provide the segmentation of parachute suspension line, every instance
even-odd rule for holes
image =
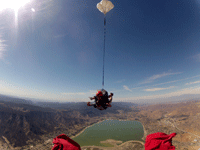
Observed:
[[[103,53],[103,72],[102,85],[102,89],[104,86],[104,73],[105,59],[105,46],[106,32],[106,15],[104,15],[104,40]]]
[[[100,0],[102,1],[97,4],[97,9],[104,14],[104,39],[103,54],[103,72],[102,83],[102,87],[104,87],[104,68],[105,64],[104,66],[105,62],[105,46],[106,32],[106,13],[108,13],[112,8],[113,10],[114,6],[111,1],[107,0]]]

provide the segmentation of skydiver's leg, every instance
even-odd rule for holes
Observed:
[[[88,101],[87,106],[94,106],[96,109],[98,100],[96,96],[94,97],[90,97],[90,100],[93,100],[94,98],[95,102],[93,103],[89,102]]]
[[[107,105],[105,104],[101,106],[105,109],[107,109]]]
[[[88,102],[87,105],[88,106],[95,106],[97,104]]]
[[[112,106],[109,102],[107,106],[108,107],[112,107]]]
[[[111,102],[112,102],[112,98],[111,96],[109,100],[108,98],[108,103],[106,103],[107,107],[112,107]]]
[[[95,102],[91,104],[92,103],[88,102],[89,104],[87,105],[91,106],[94,106],[94,108],[98,108],[99,100],[98,101],[97,97],[95,97]],[[100,108],[100,110],[101,110],[101,109]]]
[[[109,100],[108,98],[110,104],[112,102],[112,98],[111,96]]]

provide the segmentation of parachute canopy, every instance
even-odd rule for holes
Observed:
[[[52,149],[53,150],[62,150],[60,149],[65,150],[81,150],[81,148],[79,144],[64,134],[62,134],[53,139],[53,143],[54,145]]]
[[[97,6],[98,10],[102,12],[102,14],[103,12],[105,16],[106,14],[106,13],[110,11],[110,10],[114,8],[114,6],[111,1],[105,0],[103,0],[97,4]]]

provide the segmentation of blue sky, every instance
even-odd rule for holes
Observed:
[[[103,23],[104,15],[95,7],[100,0],[50,0],[46,1],[32,0],[22,0],[17,3],[13,0],[6,2],[0,2],[0,94],[50,101],[87,101],[89,96],[92,96],[97,90],[102,88],[103,33],[104,28]],[[116,7],[106,14],[107,23],[105,65],[105,84],[104,88],[109,92],[114,92],[114,101],[130,101],[132,102],[152,101],[164,98],[177,97],[187,94],[200,94],[200,29],[200,0],[194,0],[127,0],[119,1],[111,0]]]

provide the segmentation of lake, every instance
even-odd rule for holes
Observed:
[[[143,141],[142,138],[144,134],[143,127],[141,123],[137,121],[128,121],[110,120],[106,120],[99,123],[97,123],[91,126],[84,130],[81,134],[76,137],[73,138],[73,140],[77,142],[81,146],[93,146],[91,145],[100,146],[113,146],[110,144],[99,143],[101,142],[99,141],[104,141],[108,139],[112,139],[124,142],[132,140]]]

